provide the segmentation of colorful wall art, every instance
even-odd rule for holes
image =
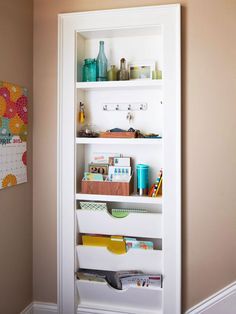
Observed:
[[[27,91],[25,88],[6,82],[0,82],[0,189],[1,189],[22,183],[27,182],[27,129],[28,119],[27,108],[28,104]]]

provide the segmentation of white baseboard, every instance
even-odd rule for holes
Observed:
[[[30,304],[25,310],[20,313],[23,314],[47,314],[58,313],[58,309],[57,304],[52,303],[34,302]]]
[[[236,314],[236,282],[234,282],[198,304],[188,310],[185,314]],[[28,306],[19,314],[58,314],[58,308],[57,304],[52,303],[34,302]],[[97,314],[104,313],[104,311],[98,310],[94,310],[82,307],[82,308],[78,309],[77,314]],[[118,312],[110,312],[109,310],[109,314],[115,314]],[[67,314],[66,312],[62,314]]]
[[[235,314],[236,312],[236,282],[233,282],[233,283],[229,285],[224,288],[203,301],[193,307],[186,312],[185,314]]]

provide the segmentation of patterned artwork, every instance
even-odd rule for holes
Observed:
[[[27,140],[27,130],[28,118],[27,109],[28,101],[26,89],[11,83],[0,81],[0,189],[27,182]]]

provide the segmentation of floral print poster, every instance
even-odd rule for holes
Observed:
[[[6,82],[0,82],[0,189],[27,182],[27,130],[28,119],[27,108],[28,104],[27,91],[26,89],[17,85]]]

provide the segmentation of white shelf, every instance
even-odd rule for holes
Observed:
[[[91,82],[77,82],[76,84],[76,88],[82,90],[89,90],[102,89],[106,89],[135,88],[161,88],[162,86],[162,80],[130,80],[126,81],[111,81]]]
[[[114,202],[121,202],[130,203],[149,204],[162,204],[162,197],[153,197],[143,196],[133,195],[129,196],[109,195],[105,195],[89,194],[77,193],[76,196],[76,200],[88,200],[95,201]]]
[[[120,144],[125,145],[160,145],[162,142],[162,138],[98,138],[100,137],[96,138],[77,137],[76,140],[76,144],[112,144],[116,145]]]

